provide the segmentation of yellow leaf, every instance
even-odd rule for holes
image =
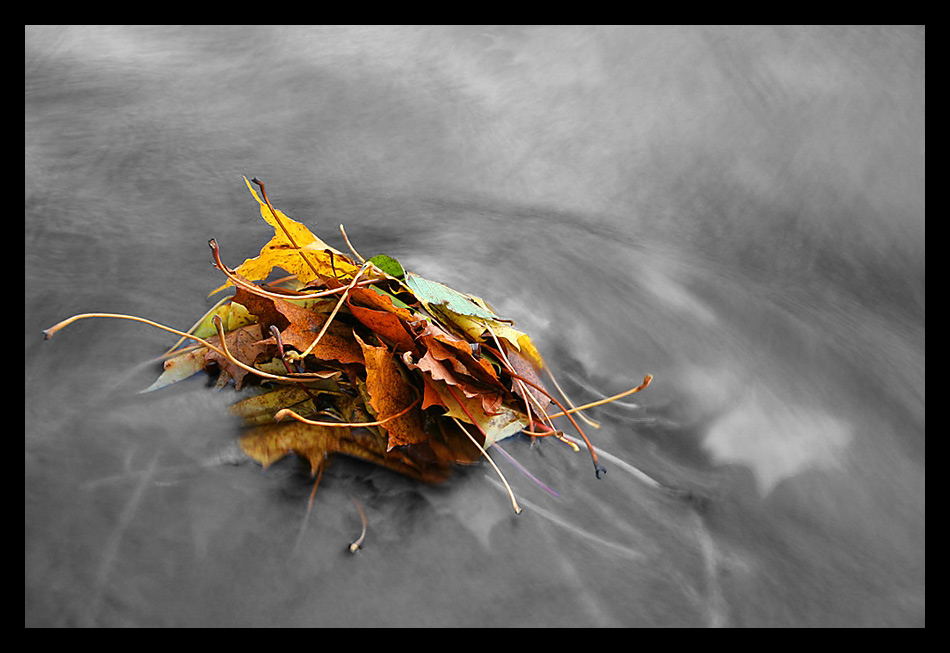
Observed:
[[[539,371],[545,368],[544,360],[528,335],[523,334],[517,338],[517,343],[520,347],[521,353],[526,356]]]
[[[246,325],[252,324],[256,322],[257,318],[249,314],[245,307],[235,302],[230,302],[218,307],[206,316],[193,333],[196,337],[206,338],[213,337],[218,332],[212,321],[215,315],[220,316],[225,331],[229,332]]]
[[[275,234],[256,257],[248,259],[235,270],[237,274],[251,281],[265,280],[274,268],[279,268],[297,276],[298,280],[305,284],[318,279],[318,274],[326,277],[351,278],[359,268],[347,257],[312,234],[308,228],[275,208],[273,213],[269,206],[260,198],[245,176],[245,181],[252,194],[259,204],[262,218],[275,229]],[[230,281],[211,293],[212,295],[232,285]],[[300,249],[295,248],[288,237],[287,232]],[[280,222],[275,218],[274,213],[280,218]]]

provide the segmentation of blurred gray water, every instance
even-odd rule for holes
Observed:
[[[25,87],[25,618],[27,626],[923,626],[925,621],[925,489],[924,28],[447,27],[26,27]],[[655,384],[629,401],[591,411],[603,428],[587,432],[608,456],[606,478],[596,480],[588,458],[557,443],[504,442],[505,449],[562,496],[552,498],[499,458],[526,512],[517,518],[489,467],[462,470],[442,487],[424,487],[358,463],[337,458],[324,476],[312,514],[305,509],[312,484],[303,466],[289,459],[262,474],[256,464],[230,464],[238,427],[222,412],[235,396],[196,379],[154,394],[138,395],[159,373],[149,361],[175,338],[131,321],[85,320],[43,343],[41,330],[77,312],[131,313],[185,329],[211,305],[207,293],[221,283],[206,243],[213,236],[234,267],[271,237],[241,176],[263,178],[275,205],[341,249],[340,223],[362,254],[389,253],[416,272],[484,297],[535,339],[575,402],[588,402],[633,386],[651,372]],[[693,501],[670,496],[637,479],[617,459],[693,494]],[[365,507],[369,526],[363,551],[352,557],[344,549],[361,531],[350,495]]]

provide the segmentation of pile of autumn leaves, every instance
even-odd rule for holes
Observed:
[[[247,426],[240,442],[245,453],[266,467],[292,452],[309,460],[318,481],[328,458],[338,453],[368,461],[430,484],[447,478],[453,465],[488,459],[500,474],[486,451],[498,441],[520,432],[536,437],[553,436],[578,449],[576,440],[558,431],[551,419],[566,415],[587,446],[598,477],[604,472],[586,435],[571,414],[643,390],[653,378],[648,374],[640,386],[600,401],[570,410],[544,388],[538,375],[547,366],[529,337],[498,316],[486,302],[404,270],[398,261],[384,254],[365,260],[353,247],[340,226],[353,258],[325,244],[305,227],[273,207],[260,181],[260,194],[244,179],[275,235],[256,256],[232,270],[224,262],[217,241],[209,241],[216,267],[228,278],[211,296],[233,286],[236,293],[221,300],[186,333],[138,316],[93,312],[73,316],[44,331],[46,339],[74,321],[87,318],[120,318],[145,323],[182,337],[165,355],[164,372],[147,390],[155,390],[204,371],[217,374],[217,385],[247,389],[249,396],[230,408]],[[521,510],[502,475],[516,512]],[[275,269],[290,274],[275,280]],[[548,412],[553,402],[560,412]]]
[[[179,350],[165,361],[165,371],[150,389],[159,388],[205,370],[217,373],[219,387],[231,382],[239,389],[246,386],[253,394],[231,408],[248,426],[240,442],[245,453],[265,466],[292,452],[307,458],[316,474],[331,454],[340,453],[375,463],[425,482],[444,481],[453,465],[476,462],[493,443],[522,431],[561,437],[545,414],[551,401],[538,376],[545,364],[529,337],[495,314],[486,302],[403,270],[398,262],[384,254],[364,261],[354,249],[354,259],[327,245],[302,225],[272,207],[262,186],[261,195],[247,182],[264,218],[276,232],[258,255],[233,270],[224,265],[217,242],[210,242],[217,266],[229,279],[217,292],[236,285],[235,295],[219,303],[189,334],[200,344]],[[289,272],[291,277],[265,284],[275,268]]]

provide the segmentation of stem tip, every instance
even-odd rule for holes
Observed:
[[[606,468],[601,465],[597,465],[595,468],[595,474],[598,479],[601,479],[607,472]]]

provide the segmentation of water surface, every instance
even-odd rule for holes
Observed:
[[[25,433],[25,620],[32,626],[923,626],[925,606],[924,31],[910,28],[154,28],[109,27],[26,30]],[[336,459],[325,474],[312,512],[306,510],[312,482],[304,465],[290,458],[266,471],[234,454],[237,425],[224,414],[234,390],[215,391],[201,378],[143,396],[159,369],[148,361],[170,345],[168,334],[129,322],[87,319],[42,342],[41,330],[76,312],[135,313],[182,329],[211,305],[206,293],[221,284],[206,242],[214,236],[233,267],[271,237],[240,176],[264,178],[275,204],[336,246],[340,222],[363,255],[388,252],[413,271],[483,297],[532,335],[575,402],[594,401],[656,377],[648,391],[591,413],[603,426],[587,432],[606,458],[607,476],[597,481],[588,458],[557,443],[509,439],[503,447],[561,496],[552,498],[499,458],[525,512],[517,518],[490,467],[463,469],[442,486],[423,486],[358,462]],[[369,522],[364,549],[354,557],[345,550],[361,531],[351,496],[363,505]],[[631,472],[626,463],[684,494],[665,493]]]

